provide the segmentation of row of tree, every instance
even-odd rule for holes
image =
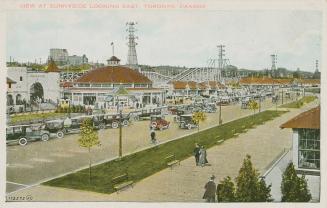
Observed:
[[[235,179],[235,184],[229,176],[228,176],[221,180],[218,186],[217,190],[218,202],[269,202],[273,201],[271,194],[271,185],[267,185],[264,179],[254,167],[251,161],[251,157],[247,155],[240,170],[238,175]],[[293,163],[290,163],[283,174],[282,178],[281,189],[282,197],[281,202],[307,202],[311,200],[311,195],[308,189],[307,182],[304,176],[301,177],[297,176]]]

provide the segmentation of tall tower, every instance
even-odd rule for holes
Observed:
[[[128,41],[128,50],[127,65],[134,69],[137,69],[138,65],[136,50],[136,46],[137,44],[135,41],[137,38],[134,33],[136,32],[136,30],[134,26],[138,23],[135,22],[128,22],[126,23],[127,27],[128,37],[127,35]]]
[[[317,59],[315,62],[315,72],[317,72],[318,74],[319,70],[319,64]]]
[[[277,55],[276,54],[272,54],[271,57],[272,60],[271,73],[272,76],[275,77],[277,76],[276,71],[277,67],[276,69],[277,59]]]
[[[216,46],[218,47],[218,67],[221,71],[224,67],[224,64],[226,60],[224,59],[225,53],[225,45],[220,45]]]

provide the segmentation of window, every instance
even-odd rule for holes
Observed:
[[[135,84],[135,86],[134,84],[135,88],[146,88],[149,86],[146,84]]]
[[[10,128],[10,127],[6,129],[6,133],[9,134],[13,134],[14,130],[13,132],[13,128]]]
[[[299,158],[298,160],[299,168],[318,169],[320,169],[320,130],[318,129],[298,129],[299,141],[299,148],[298,152]]]
[[[20,81],[23,81],[23,79],[21,75],[20,77]]]

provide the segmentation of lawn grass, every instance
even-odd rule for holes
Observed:
[[[304,104],[309,103],[315,100],[317,98],[314,96],[305,96],[298,100],[290,103],[285,104],[280,106],[282,108],[299,108],[303,106]]]
[[[39,119],[43,119],[59,117],[65,115],[64,113],[46,112],[48,113],[40,113],[21,115],[17,115],[11,116],[10,121],[11,124],[19,123],[19,122],[35,120]]]
[[[194,144],[199,143],[207,148],[209,148],[215,145],[219,145],[218,140],[224,140],[232,138],[235,133],[241,133],[247,129],[251,128],[255,125],[260,125],[279,116],[286,112],[278,111],[265,111],[255,115],[255,117],[252,115],[218,126],[175,140],[162,144],[158,146],[135,153],[124,157],[120,160],[111,161],[92,167],[92,183],[89,185],[89,170],[86,169],[43,183],[45,185],[77,189],[103,193],[110,193],[114,192],[112,181],[112,178],[127,173],[134,182],[139,181],[163,169],[167,168],[167,163],[164,158],[173,153],[178,160],[183,160],[193,155]]]
[[[320,88],[308,88],[310,89],[305,88],[304,90],[306,91],[304,92],[318,93],[316,94],[320,93]]]

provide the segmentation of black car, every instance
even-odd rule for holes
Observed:
[[[65,134],[78,133],[80,132],[80,128],[84,120],[89,118],[90,120],[91,118],[93,122],[93,117],[91,116],[81,116],[77,117],[71,118],[66,118],[64,121],[64,132]]]
[[[46,130],[44,130],[44,126],[39,124],[37,125],[23,125],[11,126],[7,127],[6,132],[6,143],[9,144],[17,143],[22,146],[26,145],[29,141],[41,140],[42,141],[48,141],[50,137],[50,132]]]
[[[154,115],[161,115],[162,113],[162,109],[160,108],[155,108],[151,109],[144,109],[137,111],[133,112],[134,118],[135,120],[139,120],[150,119],[151,116]]]
[[[187,129],[191,130],[190,129],[198,127],[198,125],[193,121],[192,116],[191,114],[186,114],[188,115],[181,115],[180,118],[179,127],[183,129]]]
[[[93,119],[94,125],[94,126],[100,128],[98,129],[103,129],[107,127],[116,128],[120,127],[119,126],[120,118],[120,114],[101,114],[97,115],[94,115]],[[128,126],[130,122],[130,114],[122,114],[121,123],[122,121],[122,126]]]
[[[62,120],[53,120],[45,122],[45,127],[43,128],[51,133],[55,133],[58,139],[59,138],[63,138],[64,136],[65,129],[64,126],[64,121]]]

